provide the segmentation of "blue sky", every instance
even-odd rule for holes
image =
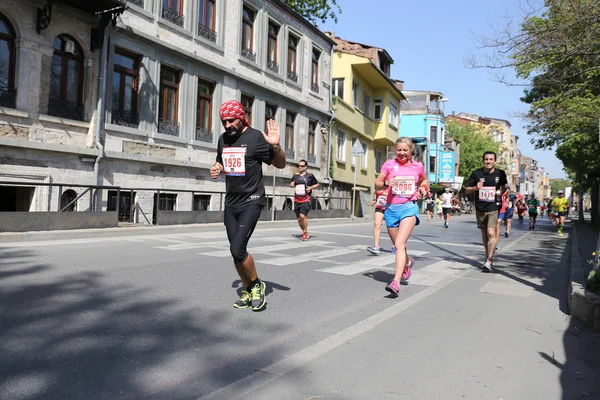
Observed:
[[[522,153],[537,160],[553,178],[565,178],[561,162],[556,158],[553,150],[535,150],[524,127],[525,122],[516,116],[520,112],[526,111],[528,107],[519,100],[523,92],[523,87],[508,86],[494,80],[493,72],[487,69],[470,69],[465,66],[465,59],[471,54],[481,54],[476,47],[476,36],[495,36],[495,30],[504,28],[511,17],[515,17],[513,24],[522,20],[523,13],[517,0],[500,1],[496,0],[466,0],[448,1],[439,0],[419,1],[395,0],[372,0],[368,2],[357,0],[336,0],[342,9],[337,24],[330,20],[319,26],[322,31],[332,31],[340,38],[384,48],[393,58],[391,78],[403,80],[405,90],[428,90],[442,92],[449,100],[445,106],[446,114],[464,112],[508,120],[512,124],[511,134],[519,136],[519,147]],[[509,70],[505,72],[507,78],[514,79],[514,72]]]

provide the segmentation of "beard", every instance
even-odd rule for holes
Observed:
[[[237,126],[231,126],[227,128],[226,127],[225,133],[230,136],[235,136],[241,133],[243,128],[243,124],[241,123]]]

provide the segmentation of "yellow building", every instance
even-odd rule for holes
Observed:
[[[353,192],[354,182],[356,178],[355,205],[355,215],[359,216],[372,213],[371,201],[374,195],[374,182],[387,155],[387,146],[393,146],[398,137],[400,103],[405,97],[390,77],[390,69],[394,59],[383,49],[354,42],[346,41],[327,33],[336,42],[332,63],[332,86],[334,117],[332,144],[332,196],[350,196]],[[365,155],[357,158],[351,154],[354,146],[361,148]]]

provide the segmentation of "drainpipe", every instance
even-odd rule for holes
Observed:
[[[104,122],[104,108],[105,82],[107,73],[106,68],[106,61],[108,53],[108,24],[105,24],[103,31],[103,41],[101,50],[99,70],[98,87],[98,99],[96,112],[97,116],[95,138],[94,144],[95,144],[97,150],[97,154],[94,166],[94,186],[100,186],[100,176],[99,172],[101,159],[104,157],[104,148],[101,142],[101,133]],[[94,195],[94,211],[100,211],[101,190],[96,189]]]
[[[329,121],[328,142],[327,160],[326,169],[326,178],[329,184],[331,189],[332,182],[332,178],[330,176],[330,165],[331,161],[332,141],[331,143],[332,135],[332,125],[335,118],[335,112],[333,108],[333,96],[331,92],[331,88],[330,86],[329,95],[329,109],[331,116]],[[332,83],[333,69],[333,65],[334,47],[332,46],[330,57],[330,84]]]

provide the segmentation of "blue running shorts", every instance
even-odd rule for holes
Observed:
[[[387,227],[395,228],[399,227],[400,222],[407,217],[416,216],[416,224],[414,225],[419,225],[420,221],[419,214],[419,208],[416,202],[412,201],[407,202],[409,203],[391,205],[393,204],[388,204],[384,214],[384,217]]]

